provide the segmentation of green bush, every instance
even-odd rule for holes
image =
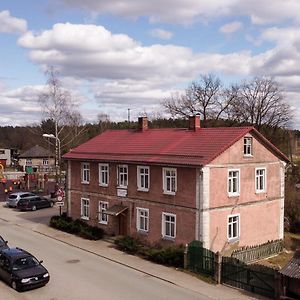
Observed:
[[[64,215],[62,216],[53,216],[50,221],[50,226],[54,228],[58,229],[62,231],[77,235],[84,238],[94,240],[98,240],[104,237],[104,230],[95,226],[91,226],[79,219],[74,220],[71,218]]]
[[[128,236],[124,236],[115,240],[115,243],[118,249],[126,252],[132,254],[137,254],[144,257],[149,260],[160,264],[183,268],[184,264],[184,247],[182,246],[155,247],[152,247],[144,244],[137,239]]]

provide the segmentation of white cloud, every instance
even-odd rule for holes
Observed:
[[[0,11],[0,33],[13,33],[20,34],[26,32],[27,28],[27,22],[23,19],[16,18],[11,16],[9,11],[5,10],[6,11]]]
[[[159,28],[155,28],[150,31],[150,34],[154,37],[159,38],[164,40],[168,40],[172,38],[173,37],[173,33],[169,31],[164,30]]]
[[[60,0],[59,4],[64,3],[67,7],[84,9],[99,14],[109,13],[125,17],[135,18],[147,16],[151,22],[166,22],[188,24],[201,20],[205,20],[217,18],[221,16],[249,16],[253,24],[259,25],[277,22],[288,21],[300,22],[300,0],[294,0],[285,1],[281,0],[273,0],[270,6],[270,0],[212,0],[208,1],[190,0],[166,0],[162,1],[158,0],[133,0],[129,1],[119,0],[110,1],[102,0]]]
[[[234,22],[228,23],[224,25],[221,27],[220,27],[219,31],[222,33],[226,34],[230,34],[235,32],[239,30],[243,27],[243,24],[240,22],[236,21]]]

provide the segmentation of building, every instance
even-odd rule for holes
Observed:
[[[36,172],[54,172],[55,170],[55,155],[50,151],[38,145],[35,145],[35,146],[26,151],[25,151],[19,155],[19,165],[23,167],[23,170],[29,173]]]
[[[9,149],[0,149],[0,163],[1,163],[3,167],[10,166],[11,164],[11,150]]]
[[[194,116],[189,118],[189,128],[149,129],[147,118],[139,118],[139,130],[109,130],[70,151],[64,157],[68,164],[68,213],[71,217],[84,219],[90,224],[102,227],[108,234],[137,235],[153,243],[169,243],[184,244],[194,240],[201,240],[205,247],[217,252],[247,245],[256,245],[269,241],[283,238],[284,200],[284,188],[285,166],[288,161],[287,157],[252,127],[200,128],[200,116]]]

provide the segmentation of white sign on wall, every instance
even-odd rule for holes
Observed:
[[[117,196],[120,197],[126,197],[127,195],[127,190],[125,189],[117,189]]]

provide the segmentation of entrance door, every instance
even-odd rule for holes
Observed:
[[[127,223],[127,219],[128,215],[127,211],[124,212],[119,215],[119,234],[122,235],[128,235]]]

